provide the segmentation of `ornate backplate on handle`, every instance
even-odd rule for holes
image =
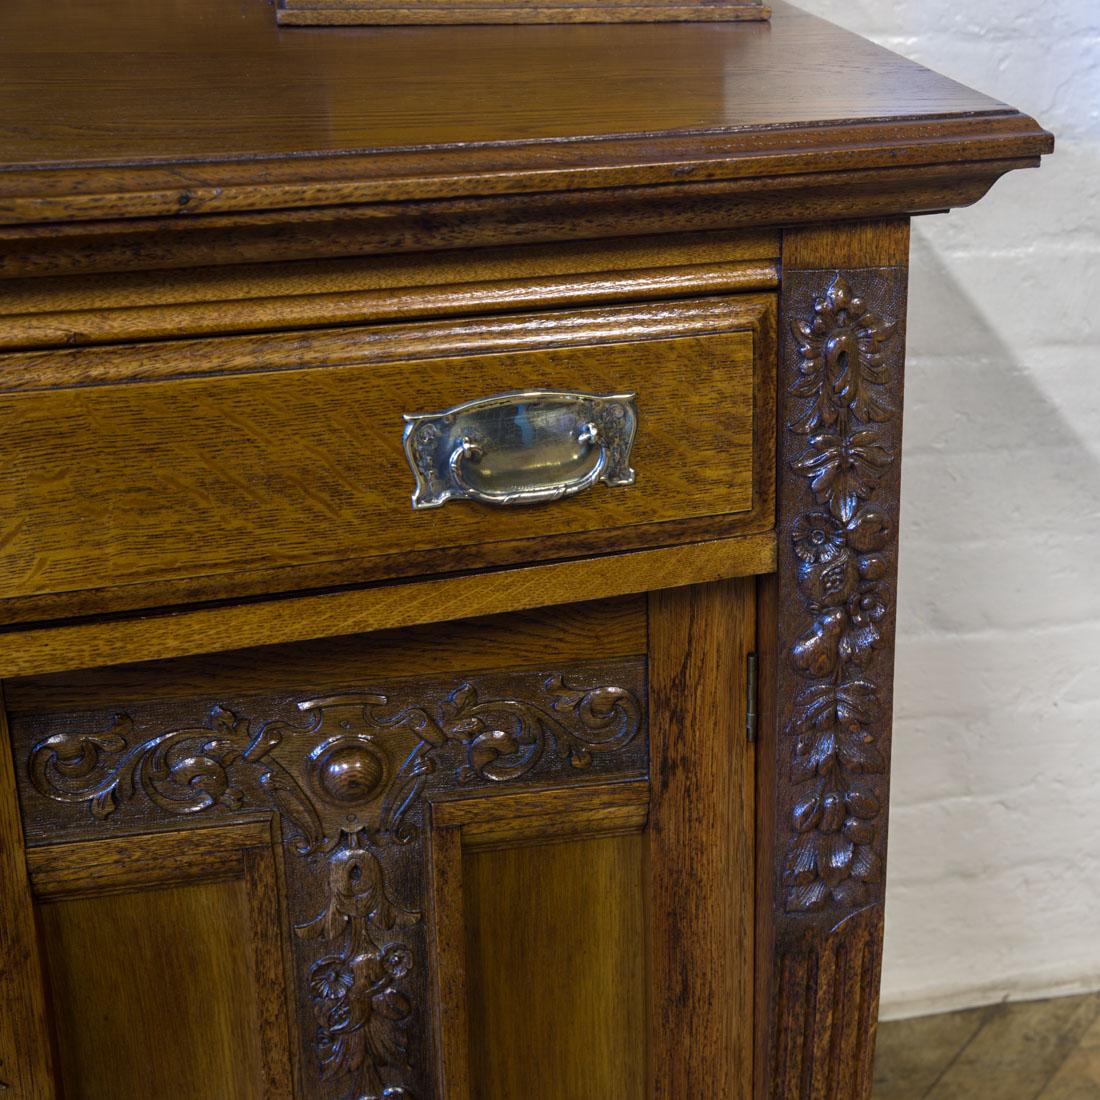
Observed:
[[[412,499],[414,509],[436,508],[450,500],[467,500],[499,506],[548,502],[572,496],[602,482],[612,486],[632,485],[635,476],[629,460],[638,421],[634,394],[598,396],[556,391],[530,391],[499,395],[468,402],[439,413],[405,415],[404,449],[417,483]]]

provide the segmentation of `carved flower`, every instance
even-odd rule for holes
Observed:
[[[861,666],[866,664],[881,641],[879,625],[888,613],[888,601],[885,586],[871,583],[852,595],[847,605],[848,625],[840,644],[840,657]]]
[[[353,970],[340,956],[328,956],[318,961],[312,969],[310,987],[312,995],[316,998],[325,1001],[338,1001],[347,997],[356,982]]]
[[[807,399],[806,407],[791,424],[792,430],[804,434],[836,424],[845,406],[860,420],[867,423],[887,420],[894,413],[885,403],[880,388],[886,380],[883,348],[895,334],[897,325],[870,311],[842,276],[837,275],[824,295],[814,300],[814,318],[810,321],[796,320],[792,326],[800,357],[800,377],[791,389],[793,396]]]
[[[396,945],[389,948],[385,956],[384,963],[387,972],[393,979],[400,979],[407,975],[413,967],[413,961],[411,953],[408,948],[403,945]]]
[[[792,537],[795,553],[804,564],[817,564],[831,562],[844,551],[846,544],[844,535],[836,521],[827,512],[806,513],[799,517],[793,526]]]
[[[379,1095],[385,1087],[381,1075],[383,1067],[407,1068],[407,1037],[404,1030],[413,1011],[409,998],[392,984],[395,978],[391,964],[395,961],[400,968],[412,959],[405,947],[394,946],[385,951],[365,950],[348,959],[344,957],[328,957],[315,963],[311,977],[311,988],[319,1030],[317,1042],[323,1080],[331,1080],[347,1074],[358,1073],[360,1085],[367,1095]]]
[[[791,664],[809,683],[797,695],[786,732],[795,738],[790,777],[799,794],[791,812],[795,836],[786,865],[787,908],[810,913],[830,907],[853,908],[866,902],[869,884],[881,881],[881,862],[875,848],[882,805],[873,777],[885,774],[886,761],[876,742],[881,703],[875,682],[856,670],[868,664],[880,643],[892,596],[885,583],[891,574],[892,515],[873,502],[885,470],[895,461],[888,439],[876,426],[895,415],[884,386],[888,380],[884,347],[896,332],[896,324],[872,312],[839,274],[823,295],[815,299],[813,319],[794,322],[801,372],[789,391],[794,401],[788,429],[809,438],[791,467],[807,478],[816,503],[828,511],[803,514],[792,529],[799,592],[814,619],[790,649]]]
[[[827,505],[834,516],[844,524],[852,520],[861,500],[867,500],[874,494],[881,471],[893,461],[893,456],[883,445],[878,431],[868,429],[856,431],[845,437],[830,433],[814,435],[809,440],[809,446],[793,464],[794,468],[810,477],[811,488],[818,503]]]

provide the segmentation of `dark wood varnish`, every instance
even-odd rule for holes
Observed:
[[[279,28],[268,0],[9,1],[0,46],[0,728],[0,1093],[15,1100],[85,1097],[425,1100],[869,1100],[883,928],[909,217],[975,202],[1007,171],[1036,165],[1053,141],[1034,120],[777,1],[772,22]],[[411,510],[401,417],[509,391],[637,392],[636,484],[527,508]],[[355,12],[356,0],[286,0],[286,13]],[[614,0],[615,15],[661,15],[659,0]],[[432,4],[379,0],[394,19]],[[753,686],[760,719],[746,729]]]
[[[239,949],[238,930],[247,926],[247,896],[244,881],[238,880],[44,904],[40,909],[57,1029],[63,1038],[59,1045],[60,1078],[65,1096],[86,1100],[110,1100],[121,1095],[156,1097],[230,1095],[247,1100],[276,1095],[263,1089],[251,959]],[[103,994],[117,984],[119,971],[126,973],[125,996]],[[165,1042],[172,1035],[202,1037],[202,1041]],[[94,1028],[83,1018],[90,1004],[96,1006]]]
[[[431,1095],[429,970],[422,876],[426,804],[442,799],[469,799],[471,812],[459,817],[474,849],[558,838],[564,813],[580,836],[644,826],[644,790],[615,813],[615,803],[598,797],[608,779],[644,779],[648,757],[643,667],[637,658],[598,670],[584,666],[381,684],[363,681],[313,698],[209,697],[132,705],[125,714],[86,710],[16,718],[13,740],[23,758],[23,797],[31,886],[52,915],[44,931],[59,1040],[68,1051],[61,1076],[80,1095],[110,1094],[103,1059],[121,1047],[129,1073],[138,1074],[168,1025],[141,1005],[161,987],[149,964],[161,936],[173,934],[164,916],[176,906],[196,952],[176,951],[179,967],[198,966],[220,994],[241,987],[254,999],[209,1005],[216,1037],[205,1061],[163,1059],[149,1096],[214,1092],[211,1081],[229,1081],[227,1057],[246,1033],[251,1046],[232,1062],[232,1095],[283,1096],[293,1054],[307,1096],[341,1098],[350,1088],[371,1096],[388,1087]],[[105,1018],[81,1014],[93,987],[121,968],[127,945],[109,931],[135,922],[149,930],[150,948],[137,956],[117,1012]],[[536,810],[551,794],[526,793],[532,786],[577,786],[548,819]],[[212,999],[192,984],[195,1004],[176,1003],[174,1019],[184,1019]],[[490,789],[526,792],[495,815]],[[620,904],[638,907],[642,899],[623,885]],[[462,801],[443,803],[436,818],[445,820]],[[283,992],[292,991],[289,1037]],[[240,933],[255,949],[241,953]]]
[[[610,23],[671,22],[767,20],[771,14],[761,1],[686,4],[657,0],[604,0],[600,3],[546,3],[517,0],[501,3],[489,0],[319,0],[280,0],[276,18],[281,25],[291,26],[445,25]]]
[[[3,56],[5,161],[12,166],[160,160],[217,160],[310,152],[318,155],[398,148],[469,144],[716,130],[852,120],[998,112],[1005,106],[780,2],[770,26],[634,26],[444,29],[401,33],[370,31],[280,34],[267,4],[246,0],[227,19],[215,0],[194,0],[183,8],[161,5],[154,20],[140,0],[107,0],[107,6],[71,11],[66,34],[58,35],[50,8],[22,0],[11,3]],[[124,45],[132,62],[112,85],[101,65]],[[190,87],[189,127],[179,126],[171,105],[180,87]],[[249,57],[249,73],[226,70],[224,58]],[[223,96],[232,97],[236,109],[225,112]],[[96,122],[80,133],[75,121]]]
[[[24,861],[22,831],[19,816],[14,764],[5,720],[0,720],[0,859],[0,1085],[18,1097],[39,1098],[53,1095],[52,1056],[39,937],[35,925],[32,895]]]
[[[38,619],[60,605],[69,615],[125,610],[201,596],[213,599],[424,573],[445,560],[448,570],[665,543],[690,532],[703,537],[771,527],[770,420],[774,301],[762,296],[513,319],[427,328],[341,329],[301,335],[98,348],[0,361],[18,391],[0,397],[0,507],[25,519],[0,548],[0,615],[12,620]],[[409,509],[414,480],[403,451],[403,414],[442,411],[472,398],[539,389],[597,394],[636,393],[641,412],[632,458],[638,480],[628,488],[597,487],[551,508],[486,509],[460,503],[424,513]]]
[[[652,779],[655,800],[662,808],[650,824],[648,861],[655,907],[651,915],[650,1009],[653,1022],[650,1046],[650,1096],[662,1100],[709,1093],[719,1096],[750,1096],[752,1085],[752,1031],[744,1025],[752,1014],[752,891],[754,863],[751,847],[754,754],[745,732],[746,698],[743,688],[746,659],[755,639],[754,585],[742,579],[676,590],[651,596],[650,612]]]
[[[768,703],[762,761],[765,813],[759,838],[761,969],[757,1070],[767,1095],[834,1100],[869,1097],[882,944],[891,721],[908,233],[905,225],[857,226],[787,239],[780,382],[778,572],[765,597],[765,613],[775,624],[765,652]]]
[[[147,269],[603,238],[907,214],[973,203],[1006,171],[1036,164],[1052,140],[1028,117],[780,2],[771,22],[533,27],[277,29],[265,0],[246,0],[230,13],[216,0],[160,7],[155,19],[141,0],[119,0],[68,13],[61,37],[48,5],[22,0],[10,9],[0,61],[0,130],[6,151],[0,174],[0,264],[4,275]]]
[[[751,1003],[751,959],[739,946],[752,927],[751,749],[739,734],[745,700],[729,703],[724,689],[753,641],[753,581],[685,589],[693,610],[682,616],[677,595],[647,610],[640,601],[575,609],[573,614],[457,626],[432,659],[455,673],[413,678],[362,679],[373,640],[360,640],[357,654],[288,649],[274,678],[268,654],[241,655],[205,673],[198,696],[177,697],[192,671],[179,662],[130,669],[107,691],[92,675],[55,694],[48,682],[14,682],[12,742],[19,757],[28,886],[40,907],[65,1087],[82,1096],[111,1095],[108,1050],[125,1059],[120,1081],[145,1074],[148,1096],[215,1091],[214,1081],[242,1096],[290,1096],[291,1064],[297,1065],[300,1095],[330,1098],[397,1087],[428,1096],[444,1082],[448,1099],[510,1097],[540,1051],[540,1086],[548,1100],[589,1094],[594,1080],[615,1095],[643,1097],[663,1081],[702,1080],[725,1063],[722,1050],[688,1043],[693,1028],[715,1020],[747,1053],[749,1033],[736,1025]],[[187,1000],[142,1008],[162,987],[151,961],[175,933],[190,937],[175,965],[200,967],[210,988],[191,982]],[[205,1004],[212,1033],[201,1057],[162,1058],[152,1077],[142,1068],[173,1018],[186,1035]],[[700,983],[690,1005],[653,1002],[665,974],[687,965]],[[522,654],[557,655],[556,665],[465,674],[484,638],[489,666]],[[114,976],[117,1006],[105,1017],[80,1011],[108,973]],[[688,638],[723,658],[684,678],[679,653]],[[682,894],[692,870],[693,914],[673,935],[667,925],[669,900]],[[644,1056],[651,1004],[665,1022],[652,1041],[676,1063],[666,1071]],[[650,749],[648,714],[656,706],[667,716],[659,744]],[[269,678],[281,686],[316,684],[306,695],[263,691]],[[695,879],[704,861],[715,861],[705,891]],[[689,743],[674,732],[681,721],[699,728]],[[414,649],[393,670],[418,667]],[[125,713],[102,704],[129,695]],[[604,648],[636,654],[608,662]]]

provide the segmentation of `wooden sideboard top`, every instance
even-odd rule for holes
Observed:
[[[8,0],[0,40],[0,224],[278,211],[396,200],[441,200],[658,184],[699,185],[837,173],[862,173],[856,193],[896,188],[892,171],[920,168],[937,192],[887,203],[890,212],[907,213],[970,201],[978,173],[988,185],[1006,170],[1035,162],[1053,143],[1033,119],[781,2],[770,24],[278,29],[268,0],[98,0],[94,5],[47,0]],[[854,192],[849,215],[884,213],[883,205],[862,208]],[[946,186],[944,165],[957,169]]]

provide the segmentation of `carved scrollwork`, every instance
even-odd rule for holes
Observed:
[[[788,431],[806,439],[791,459],[791,468],[808,483],[808,507],[797,514],[790,529],[798,592],[808,621],[786,655],[802,683],[790,712],[786,733],[793,739],[790,780],[795,792],[786,873],[787,909],[796,912],[814,912],[830,906],[849,911],[865,903],[868,886],[882,880],[882,862],[877,843],[885,801],[874,778],[886,775],[886,761],[879,746],[885,720],[881,686],[870,668],[883,642],[883,624],[892,611],[894,596],[889,583],[896,537],[894,520],[879,502],[885,473],[897,460],[895,434],[883,429],[897,415],[891,393],[895,381],[889,349],[898,324],[871,311],[840,274],[814,302],[812,317],[791,322],[798,350],[798,374],[789,387]]]
[[[197,814],[219,804],[236,811],[247,803],[270,806],[295,828],[294,842],[300,854],[310,854],[322,841],[322,827],[317,813],[293,776],[269,755],[292,727],[280,722],[264,723],[253,736],[250,721],[219,704],[211,709],[202,726],[178,728],[143,740],[134,740],[135,721],[127,714],[116,715],[112,729],[106,733],[66,732],[52,735],[36,745],[27,768],[32,785],[40,794],[57,801],[89,804],[92,815],[103,821],[140,794],[162,811],[175,815]]]
[[[560,674],[549,677],[543,686],[553,701],[549,711],[528,701],[508,700],[479,701],[475,687],[466,683],[452,693],[444,704],[442,724],[447,736],[466,744],[466,761],[457,774],[460,782],[468,783],[477,778],[497,782],[515,779],[530,771],[540,761],[549,737],[556,744],[558,752],[577,770],[590,767],[594,754],[621,751],[637,734],[641,725],[640,701],[628,691],[612,686],[579,691],[568,686]]]
[[[280,815],[286,840],[302,859],[288,863],[296,938],[304,950],[302,991],[314,1019],[313,1054],[324,1100],[351,1094],[358,1100],[412,1100],[425,1094],[424,1066],[415,1066],[409,1036],[424,989],[422,915],[418,906],[421,801],[427,792],[509,782],[536,772],[547,778],[593,767],[596,758],[624,754],[624,767],[644,765],[644,748],[632,748],[644,726],[638,667],[629,667],[629,685],[572,686],[562,675],[497,677],[487,683],[464,682],[448,692],[424,686],[425,699],[356,692],[297,702],[300,723],[277,718],[257,722],[219,703],[200,722],[145,734],[146,721],[118,714],[106,732],[47,731],[33,744],[26,769],[29,785],[54,803],[86,804],[95,822],[113,821],[124,807],[179,817],[209,812],[238,816],[263,810]],[[499,689],[503,678],[514,691]]]

